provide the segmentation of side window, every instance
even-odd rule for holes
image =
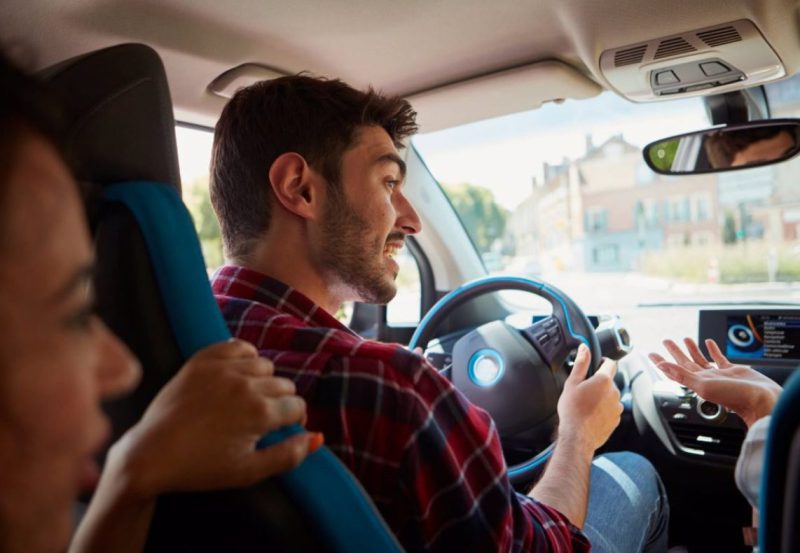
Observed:
[[[355,304],[351,300],[342,304],[334,315],[336,319],[340,322],[345,325],[350,326],[353,316]]]
[[[399,268],[397,279],[397,293],[394,299],[387,304],[386,315],[386,323],[390,326],[416,326],[421,318],[421,303],[422,297],[421,280],[419,267],[413,256],[404,248],[396,258]]]
[[[176,137],[182,184],[182,197],[191,214],[200,241],[207,270],[210,274],[223,264],[222,245],[219,226],[209,198],[209,168],[213,138],[212,131],[180,126],[176,126]]]

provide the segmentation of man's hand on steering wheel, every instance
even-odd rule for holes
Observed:
[[[575,441],[577,445],[584,447],[589,451],[593,452],[605,443],[619,423],[623,407],[620,401],[620,393],[614,382],[614,376],[617,370],[617,363],[606,358],[596,373],[587,379],[586,376],[590,365],[591,355],[587,347],[582,344],[579,348],[572,371],[566,381],[558,405],[559,423],[558,436],[559,440]]]
[[[549,464],[542,477],[529,494],[537,500],[554,508],[563,514],[578,528],[583,528],[588,506],[590,468],[595,450],[604,444],[619,423],[622,410],[619,393],[612,379],[616,371],[616,363],[606,359],[592,377],[586,378],[592,356],[585,345],[581,345],[571,372],[565,383],[557,408],[560,419],[557,442]]]

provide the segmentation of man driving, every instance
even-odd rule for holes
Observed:
[[[595,551],[665,551],[668,507],[660,479],[646,459],[630,453],[616,453],[591,460],[617,425],[622,409],[613,379],[617,366],[606,360],[594,376],[585,379],[590,362],[589,350],[581,348],[557,406],[560,422],[556,446],[544,474],[528,496],[515,492],[508,479],[498,434],[489,415],[471,403],[418,354],[401,346],[362,339],[332,316],[346,300],[383,304],[395,297],[398,266],[393,258],[408,236],[421,232],[421,221],[404,192],[405,163],[399,153],[403,141],[417,131],[414,111],[404,99],[355,90],[342,82],[299,75],[258,83],[239,91],[226,106],[216,126],[211,172],[211,200],[219,219],[228,262],[213,277],[214,293],[234,336],[251,342],[277,365],[276,374],[292,379],[308,406],[308,428],[322,432],[329,447],[357,477],[407,551],[587,551],[591,545]]]

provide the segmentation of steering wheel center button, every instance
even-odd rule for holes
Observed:
[[[496,379],[499,373],[500,367],[493,358],[486,356],[477,359],[475,366],[475,374],[478,380],[482,382],[490,382]]]
[[[470,379],[474,384],[483,387],[488,387],[494,385],[500,378],[504,371],[504,363],[502,358],[498,352],[492,349],[483,349],[474,353],[469,362],[469,367],[468,371]]]

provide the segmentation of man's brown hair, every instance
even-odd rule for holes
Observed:
[[[399,149],[403,140],[416,132],[415,113],[407,101],[399,97],[386,97],[370,89],[366,93],[354,89],[342,81],[317,78],[300,74],[257,83],[238,91],[225,107],[216,125],[211,166],[210,196],[212,204],[219,220],[226,254],[234,259],[248,254],[254,241],[269,227],[273,200],[268,175],[271,166],[280,155],[293,151],[303,156],[307,163],[327,180],[332,190],[338,191],[342,155],[355,143],[357,130],[363,126],[381,126]]]

